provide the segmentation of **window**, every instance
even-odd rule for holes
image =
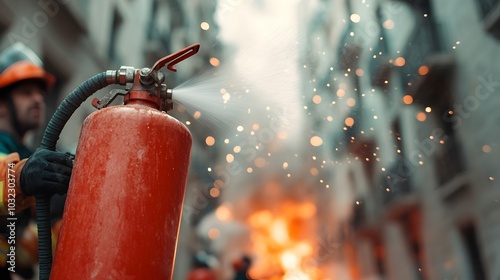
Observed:
[[[433,135],[432,143],[435,147],[435,151],[426,155],[433,157],[435,161],[439,186],[442,186],[465,170],[464,163],[462,157],[462,150],[455,130],[457,127],[458,123],[454,122],[454,104],[452,97],[453,93],[451,82],[453,79],[453,74],[447,74],[440,79],[430,82],[426,90],[427,95],[421,95],[419,102],[425,104],[425,111],[431,111],[437,121],[438,128]]]
[[[500,39],[500,0],[478,0],[478,6],[480,14],[483,20],[483,24],[486,31],[493,35],[495,38]]]
[[[416,27],[412,32],[407,42],[407,46],[402,55],[406,60],[405,64],[401,68],[403,80],[403,86],[407,91],[411,91],[414,86],[418,81],[420,77],[419,73],[421,66],[426,65],[430,57],[440,54],[445,50],[443,44],[446,33],[441,31],[441,26],[437,23],[429,0],[410,0],[409,3],[414,11],[416,20]]]
[[[481,15],[482,13],[483,18],[487,17],[496,7],[497,9],[498,4],[500,4],[500,0],[478,0],[478,5],[480,9]]]
[[[400,123],[398,119],[392,125],[391,133],[395,143],[394,147],[397,153],[396,157],[385,173],[384,184],[384,202],[389,203],[397,196],[409,193],[411,190],[410,176],[414,173],[414,168],[409,161],[405,159],[403,148],[403,139],[400,133]]]
[[[480,249],[477,238],[475,227],[473,223],[469,223],[460,227],[460,234],[462,238],[463,243],[468,256],[467,257],[470,266],[469,266],[471,270],[471,274],[474,276],[473,279],[478,280],[482,280],[486,279],[485,274],[484,268],[481,260],[481,256]]]
[[[422,219],[420,210],[418,208],[413,210],[402,216],[400,220],[403,230],[405,234],[406,242],[408,245],[410,254],[414,262],[416,271],[415,270],[416,279],[426,279],[425,270],[422,266],[423,266],[424,262],[424,257],[422,245]]]

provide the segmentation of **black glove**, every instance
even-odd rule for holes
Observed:
[[[73,165],[74,156],[60,152],[52,151],[45,149],[39,148],[29,157],[21,171],[20,180],[21,191],[26,195],[44,195],[63,194],[67,192],[68,187]]]

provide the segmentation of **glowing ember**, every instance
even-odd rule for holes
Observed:
[[[208,232],[208,237],[212,240],[217,239],[219,237],[220,233],[219,229],[215,228],[211,228]]]
[[[211,136],[208,136],[205,141],[208,146],[213,146],[215,143],[215,138]]]
[[[215,214],[218,219],[222,221],[227,221],[231,220],[232,217],[230,208],[229,207],[227,204],[222,204],[216,209]]]
[[[211,188],[209,194],[210,192],[210,196],[216,198],[217,196],[218,198],[220,194],[220,190],[216,188]]]
[[[345,119],[345,125],[349,127],[352,127],[354,124],[354,119],[351,117],[349,117]]]
[[[403,97],[403,101],[405,105],[406,104],[409,105],[413,103],[413,97],[410,95],[406,95]]]
[[[336,94],[337,94],[338,97],[343,97],[345,95],[345,91],[342,89],[338,89]]]
[[[419,112],[416,116],[417,120],[422,122],[426,120],[426,114],[422,112]]]
[[[394,28],[394,22],[391,20],[389,19],[383,22],[383,26],[385,29],[389,29],[389,30]]]
[[[317,136],[313,136],[312,138],[311,136],[310,142],[312,146],[317,147],[322,145],[323,143],[323,141],[321,137]]]
[[[484,153],[490,153],[491,151],[491,147],[488,145],[483,145],[482,150]]]
[[[422,75],[423,76],[428,74],[429,70],[430,69],[426,66],[421,66],[418,71],[420,75]]]
[[[403,57],[399,57],[394,61],[394,65],[400,67],[404,66],[406,63],[405,59]]]
[[[215,57],[211,57],[209,60],[209,62],[212,66],[216,67],[220,65],[220,63],[219,59]]]
[[[313,101],[313,103],[318,104],[320,104],[322,100],[321,96],[319,95],[314,95],[312,99]]]
[[[353,98],[348,98],[346,102],[346,104],[350,107],[351,107],[355,106],[356,102],[357,101]]]

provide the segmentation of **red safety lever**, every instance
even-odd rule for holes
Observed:
[[[167,69],[171,71],[175,72],[178,70],[173,66],[180,62],[192,56],[198,52],[201,45],[197,43],[187,47],[174,53],[164,57],[158,60],[153,66],[151,70],[154,71],[158,71],[167,64]]]

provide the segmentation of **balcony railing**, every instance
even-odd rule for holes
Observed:
[[[396,162],[387,170],[386,175],[383,179],[382,183],[384,195],[383,200],[385,204],[391,203],[395,198],[403,196],[412,192],[413,190],[410,179],[415,170],[413,165],[409,161],[405,160],[403,156],[399,156]]]

